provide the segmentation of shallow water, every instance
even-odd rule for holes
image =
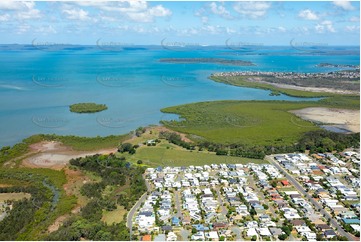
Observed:
[[[158,48],[144,48],[116,51],[93,48],[75,48],[71,50],[46,50],[16,47],[19,50],[7,50],[10,48],[0,48],[0,123],[1,127],[0,146],[11,145],[33,134],[42,133],[70,134],[84,136],[119,134],[126,133],[140,126],[159,123],[161,119],[174,119],[176,115],[162,114],[159,110],[165,107],[193,102],[217,100],[288,100],[292,101],[311,100],[284,96],[269,96],[270,92],[265,90],[235,87],[211,81],[207,78],[212,72],[254,70],[267,71],[322,72],[335,71],[337,68],[320,68],[315,65],[324,62],[339,64],[350,64],[359,65],[359,55],[323,55],[305,54],[299,55],[289,48],[280,47],[264,53],[260,50],[249,52],[238,52],[234,56],[235,50],[220,48],[181,51]],[[176,58],[179,57],[238,59],[255,63],[257,65],[243,67],[213,64],[180,64],[160,63],[159,58]],[[109,110],[92,114],[78,114],[69,112],[68,105],[79,102],[93,102],[106,104]]]

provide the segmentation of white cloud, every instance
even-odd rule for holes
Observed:
[[[82,9],[62,9],[64,10],[62,12],[66,15],[67,19],[76,20],[85,21],[90,19],[88,15],[88,12]]]
[[[317,14],[311,10],[310,9],[307,9],[300,11],[298,15],[300,17],[307,20],[318,20],[319,18]]]
[[[347,32],[358,32],[360,30],[360,26],[352,25],[350,26],[346,26],[345,29]]]
[[[276,28],[279,30],[277,31],[282,32],[286,32],[287,31],[285,27],[280,26]]]
[[[217,4],[216,2],[213,2],[209,4],[210,11],[214,14],[215,14],[224,18],[231,19],[232,17],[230,13],[222,4],[218,5]]]
[[[0,10],[18,10],[16,11],[32,9],[35,5],[35,3],[33,2],[24,2],[9,0],[1,0],[0,3]]]
[[[351,5],[350,1],[343,0],[341,1],[333,1],[333,4],[337,7],[342,8],[344,10],[354,10],[355,8]]]
[[[348,20],[351,22],[359,22],[360,20],[360,18],[356,16],[352,17]]]
[[[167,17],[172,15],[172,11],[166,8],[161,5],[151,6],[145,1],[129,1],[127,2],[99,2],[101,3],[95,2],[76,2],[77,5],[83,6],[94,7],[106,12],[106,14],[113,13],[119,14],[129,20],[136,22],[153,22],[156,17]]]
[[[234,4],[234,10],[240,14],[247,17],[254,19],[260,18],[266,15],[267,11],[271,6],[271,3],[269,2],[238,2]]]
[[[35,3],[33,2],[21,2],[15,1],[3,0],[1,1],[0,2],[0,10],[6,11],[10,11],[11,12],[10,16],[8,13],[4,15],[1,17],[1,21],[17,20],[21,20],[36,19],[41,17],[41,11],[35,8]],[[24,31],[19,31],[22,32]]]
[[[316,25],[315,28],[316,32],[320,33],[329,32],[333,33],[336,32],[333,26],[333,25],[332,21],[326,20]]]
[[[39,33],[43,33],[46,34],[50,33],[54,34],[58,32],[51,26],[49,24],[48,26],[44,26],[38,27],[35,31]]]
[[[3,14],[5,15],[0,15],[0,21],[8,21],[10,19],[10,15],[8,14]]]

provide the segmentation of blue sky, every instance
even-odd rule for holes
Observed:
[[[0,0],[0,43],[9,43],[30,44],[35,41],[64,44],[86,44],[95,45],[97,41],[106,43],[147,44],[159,45],[161,42],[208,45],[223,45],[228,41],[264,45],[289,45],[290,41],[301,43],[321,43],[327,45],[359,45],[360,25],[360,2],[339,1],[305,2],[221,2],[217,1],[183,2],[152,1],[148,2],[133,1],[129,2],[37,2]]]

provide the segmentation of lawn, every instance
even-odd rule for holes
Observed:
[[[227,163],[251,163],[251,162],[259,164],[260,163],[267,163],[267,161],[256,159],[252,159],[239,157],[221,156],[216,155],[213,153],[193,151],[192,152],[187,150],[177,149],[172,148],[168,149],[164,146],[159,146],[153,147],[143,146],[138,148],[136,154],[131,156],[127,156],[127,160],[134,162],[142,160],[144,165],[147,165],[152,167],[163,166],[183,166],[198,165]]]
[[[206,140],[217,143],[228,144],[234,143],[252,145],[290,145],[296,142],[303,133],[314,130],[320,129],[315,124],[304,120],[287,111],[316,106],[315,102],[298,102],[276,101],[218,101],[216,102],[203,102],[183,105],[162,109],[162,112],[180,114],[181,121],[164,121],[163,124],[169,128],[180,132],[199,136]]]
[[[125,210],[123,206],[117,206],[117,209],[116,209],[112,211],[107,211],[103,210],[103,215],[101,220],[107,224],[107,225],[111,225],[114,223],[119,223],[122,221],[123,221],[124,216],[127,212],[127,210]]]

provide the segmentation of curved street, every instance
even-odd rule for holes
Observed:
[[[145,201],[147,197],[147,193],[151,191],[151,188],[149,183],[145,178],[143,174],[143,179],[145,180],[146,188],[147,186],[147,190],[146,194],[145,192],[141,197],[131,209],[128,213],[127,216],[127,220],[126,224],[129,229],[130,233],[130,240],[132,240],[132,231],[133,219],[134,215],[136,212],[140,207],[143,202],[145,202]]]

